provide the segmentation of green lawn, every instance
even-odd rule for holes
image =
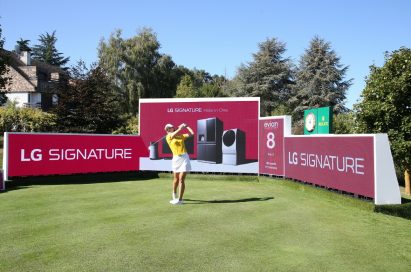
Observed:
[[[39,178],[7,184],[9,191],[0,194],[0,271],[374,271],[411,271],[411,246],[410,231],[411,221],[374,212],[372,203],[288,181],[264,178],[237,176],[189,176],[187,182],[186,205],[174,206],[169,204],[171,183],[169,175],[164,173],[160,178],[136,180],[136,175],[121,175]]]

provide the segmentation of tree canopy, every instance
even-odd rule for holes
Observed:
[[[5,94],[7,83],[9,82],[10,78],[5,75],[8,73],[8,61],[7,56],[2,54],[3,55],[0,55],[0,90],[2,90],[0,93],[0,105],[3,105],[7,100],[7,98]],[[3,48],[5,40],[2,36],[2,28],[0,23],[0,54]]]
[[[293,82],[293,66],[290,58],[282,56],[286,50],[286,44],[275,38],[271,38],[259,44],[259,51],[253,55],[253,61],[247,64],[241,65],[234,80],[236,82],[228,86],[228,93],[234,96],[243,96],[260,97],[261,101],[261,115],[270,115],[273,110],[282,105],[285,105],[288,99],[290,91],[290,86]]]
[[[80,61],[76,66],[70,69],[70,73],[71,79],[68,85],[66,85],[59,96],[59,102],[55,112],[58,118],[57,122],[59,131],[66,132],[103,133],[110,133],[117,128],[122,125],[121,111],[119,105],[120,99],[106,73],[101,67],[93,65],[90,69],[86,68],[84,62]]]
[[[359,132],[370,133],[387,133],[389,137],[394,158],[396,165],[405,170],[411,171],[411,49],[403,47],[385,55],[385,63],[381,68],[374,65],[370,66],[370,74],[366,80],[366,86],[361,95],[361,101],[355,107],[357,114],[357,123]]]
[[[295,77],[295,84],[292,89],[292,94],[289,103],[293,111],[293,116],[295,120],[300,120],[303,116],[304,110],[317,107],[332,106],[334,113],[346,112],[347,108],[344,105],[346,97],[346,92],[351,85],[352,79],[345,80],[345,75],[349,66],[344,66],[340,63],[340,59],[331,47],[330,43],[318,37],[314,37],[311,41],[309,46],[300,60]]]
[[[67,69],[63,66],[69,62],[70,58],[65,56],[64,58],[63,53],[58,52],[56,45],[57,39],[56,35],[56,31],[53,31],[52,34],[47,33],[39,35],[39,44],[35,45],[32,49],[32,58],[46,63]],[[23,42],[24,44],[24,39]]]
[[[155,33],[150,28],[143,28],[136,36],[126,39],[121,37],[121,30],[112,33],[107,41],[103,39],[100,43],[99,48],[99,65],[108,72],[109,77],[116,88],[121,97],[123,111],[129,113],[136,113],[138,109],[139,98],[172,97],[175,95],[177,85],[181,78],[171,57],[159,52],[160,46]]]

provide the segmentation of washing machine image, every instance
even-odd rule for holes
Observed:
[[[245,151],[246,147],[245,138],[245,134],[242,130],[235,128],[237,129],[231,129],[223,131],[222,140],[222,163],[228,165],[236,165],[241,164],[245,162]]]

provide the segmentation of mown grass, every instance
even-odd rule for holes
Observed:
[[[186,205],[172,207],[168,202],[170,198],[171,183],[169,174],[161,174],[159,178],[140,178],[134,174],[36,178],[6,184],[10,190],[0,194],[0,271],[408,271],[411,264],[411,240],[409,236],[409,220],[373,212],[372,203],[318,189],[293,182],[268,178],[190,175],[187,180]]]

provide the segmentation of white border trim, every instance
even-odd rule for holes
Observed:
[[[8,141],[8,137],[9,133],[7,132],[4,133],[3,144],[3,188],[5,191],[5,181],[8,180],[8,150],[9,146]]]
[[[374,134],[313,134],[309,135],[290,135],[286,137],[296,137],[294,138],[301,137],[312,137],[310,138],[317,137],[373,137],[376,135]]]
[[[139,99],[139,113],[140,111],[140,104],[143,103],[168,103],[173,102],[171,103],[188,102],[230,102],[249,101],[251,102],[256,101],[260,102],[260,97],[217,97],[215,98],[143,98]]]
[[[124,137],[124,136],[128,137],[132,136],[133,137],[140,136],[137,134],[102,134],[80,133],[55,133],[37,132],[8,132],[6,133],[10,135],[13,134],[20,134],[39,135],[59,135],[78,136],[111,136],[120,137],[118,136]]]
[[[390,148],[388,136],[387,134],[375,134],[374,137],[374,202],[376,205],[389,204],[401,204],[401,195],[395,171],[394,164]]]

